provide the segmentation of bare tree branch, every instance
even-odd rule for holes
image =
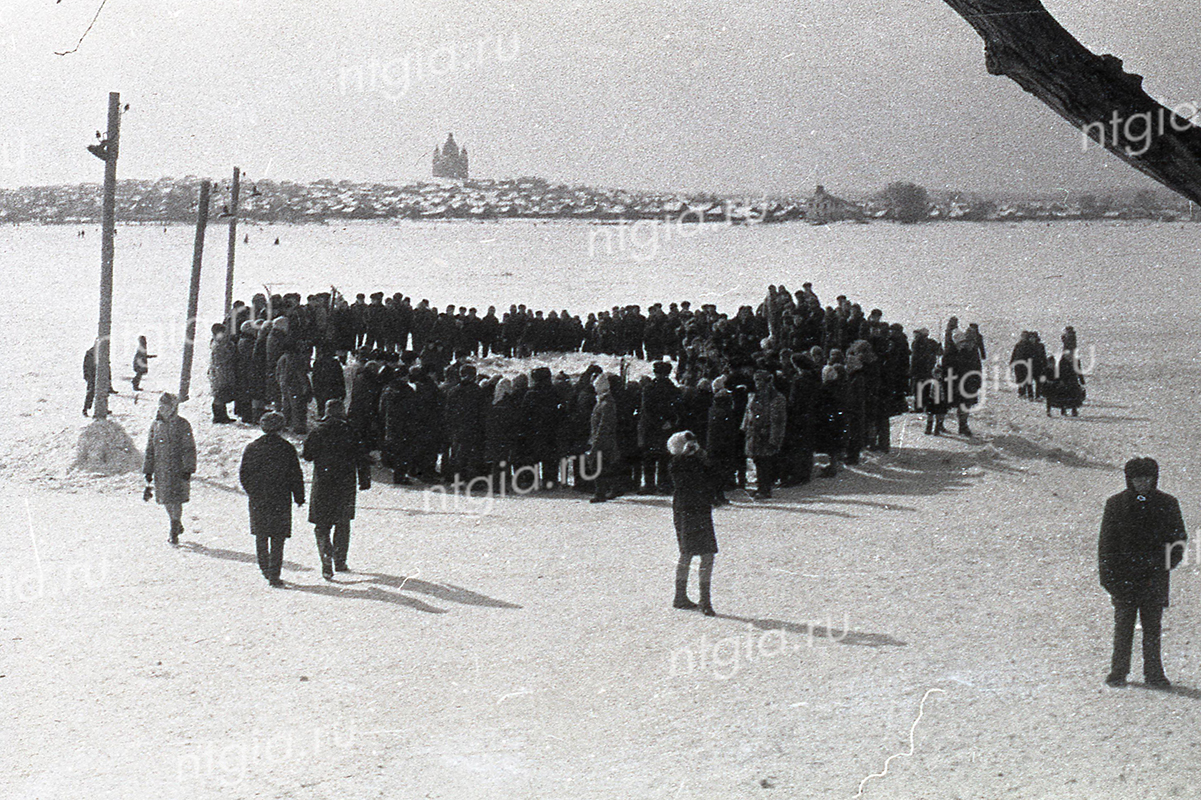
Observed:
[[[1127,163],[1189,199],[1201,203],[1201,128],[1156,102],[1142,88],[1142,76],[1124,72],[1121,60],[1111,55],[1097,55],[1088,50],[1054,19],[1039,0],[944,0],[984,39],[986,66],[990,74],[1005,75]]]
[[[94,25],[105,5],[108,0],[102,0],[96,12],[91,21],[79,39],[75,47],[70,50],[60,52],[56,51],[54,55],[63,56],[76,52]]]

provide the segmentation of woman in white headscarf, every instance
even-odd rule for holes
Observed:
[[[190,479],[196,468],[196,450],[192,429],[189,422],[178,414],[178,398],[170,392],[161,396],[156,418],[149,432],[143,469],[149,493],[151,482],[158,503],[165,507],[171,522],[169,541],[173,545],[178,544],[178,536],[183,532],[182,517],[182,505],[190,500]]]

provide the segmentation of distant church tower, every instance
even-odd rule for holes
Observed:
[[[449,133],[446,141],[442,147],[435,146],[432,165],[432,175],[436,178],[448,178],[464,180],[468,180],[468,156],[466,147],[461,148],[457,145],[453,137],[453,133]]]

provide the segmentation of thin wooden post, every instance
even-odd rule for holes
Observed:
[[[120,94],[110,91],[109,96],[102,213],[102,245],[98,339],[95,352],[96,374],[95,419],[105,419],[108,415],[108,402],[111,385],[110,346],[112,322],[113,269],[114,255],[116,172],[119,143],[120,113]]]
[[[239,207],[240,167],[234,166],[229,211],[230,212],[225,293],[225,313],[230,325],[234,325],[233,312],[234,271],[238,215]],[[237,338],[238,330],[229,330],[228,335],[232,338]]]
[[[184,403],[189,397],[189,393],[193,355],[199,291],[205,230],[208,222],[208,212],[211,183],[206,179],[201,182],[200,188],[189,299],[188,306],[179,395],[179,401]]]

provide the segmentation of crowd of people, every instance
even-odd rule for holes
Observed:
[[[441,313],[401,295],[351,303],[334,292],[312,295],[255,296],[250,305],[236,304],[229,320],[213,327],[211,362],[214,422],[229,422],[228,403],[243,422],[254,424],[268,406],[280,412],[293,434],[306,434],[311,399],[322,417],[330,400],[348,400],[347,419],[366,451],[378,451],[397,483],[432,482],[507,472],[544,488],[568,482],[593,491],[598,503],[624,492],[669,493],[666,441],[675,431],[692,430],[712,462],[718,491],[747,484],[748,458],[754,465],[756,497],[770,497],[773,485],[799,485],[811,480],[817,456],[825,456],[820,475],[834,476],[842,463],[857,463],[863,450],[888,451],[891,418],[916,406],[937,419],[955,407],[964,435],[975,392],[970,381],[935,381],[938,369],[953,375],[979,370],[979,330],[949,331],[950,353],[919,330],[912,346],[902,326],[841,296],[825,307],[808,283],[799,292],[772,285],[759,307],[743,306],[732,317],[707,304],[694,311],[689,303],[617,308],[580,319],[566,312],[544,314],[515,305],[501,318],[452,305]],[[494,352],[517,355],[568,352],[602,353],[651,360],[653,374],[636,379],[625,369],[606,374],[595,364],[576,377],[541,366],[513,377],[481,374],[473,361]],[[600,453],[591,471],[582,466]]]

